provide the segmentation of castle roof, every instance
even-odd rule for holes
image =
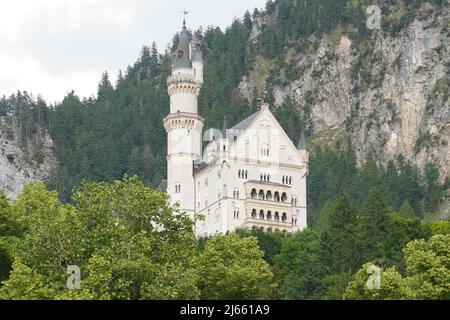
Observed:
[[[233,127],[230,129],[245,130],[260,113],[263,110],[258,110],[258,111],[246,118],[242,121],[237,124]]]
[[[192,57],[192,61],[201,62],[203,63],[203,55],[202,51],[200,47],[201,46],[197,44],[195,47],[195,49]]]
[[[179,44],[178,42],[178,47],[174,55],[174,57],[172,67],[173,70],[185,68],[191,68],[192,66],[189,56],[189,52],[190,38],[189,34],[185,26],[184,26],[180,35]]]
[[[307,148],[307,144],[305,136],[303,132],[302,132],[299,140],[297,148],[300,150],[306,150]]]

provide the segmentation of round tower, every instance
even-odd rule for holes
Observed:
[[[199,45],[192,45],[188,31],[184,25],[181,33],[177,50],[173,53],[172,74],[167,78],[168,92],[170,99],[170,113],[164,120],[164,124],[168,137],[167,172],[167,190],[172,205],[178,203],[181,211],[193,215],[195,211],[195,186],[193,174],[194,163],[202,159],[202,133],[204,121],[198,114],[198,96],[203,83],[203,61]]]

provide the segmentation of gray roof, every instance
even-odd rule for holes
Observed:
[[[173,70],[177,69],[186,68],[190,68],[192,67],[191,62],[189,58],[189,50],[190,40],[188,32],[185,26],[183,28],[181,33],[177,50],[175,53],[172,68]]]
[[[301,150],[306,150],[307,148],[307,144],[305,136],[303,132],[302,132],[299,140],[297,148]]]
[[[194,168],[194,175],[198,172],[202,170],[207,167],[208,167],[209,164],[207,163],[200,163],[202,164],[195,165]]]
[[[233,127],[230,129],[236,129],[245,130],[251,123],[259,114],[261,111],[262,110],[258,110],[258,111],[248,117],[242,121],[237,124]]]
[[[196,45],[195,48],[192,59],[192,61],[202,62],[203,64],[203,54],[201,49],[199,45]]]

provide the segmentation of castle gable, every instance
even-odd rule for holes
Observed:
[[[227,131],[227,137],[230,142],[230,156],[237,158],[243,158],[252,160],[284,163],[294,165],[298,165],[303,162],[299,155],[296,147],[267,106],[263,106],[260,110],[245,119]]]

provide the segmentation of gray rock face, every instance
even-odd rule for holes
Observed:
[[[320,39],[310,38],[308,51],[301,53],[293,52],[291,48],[286,54],[286,63],[296,70],[294,77],[285,77],[292,70],[274,68],[271,72],[277,74],[271,78],[284,80],[271,85],[276,107],[280,106],[288,96],[296,103],[299,111],[308,122],[316,142],[325,143],[334,141],[337,135],[350,135],[360,165],[371,154],[375,155],[380,164],[395,158],[400,153],[421,168],[429,161],[435,161],[441,168],[441,179],[450,176],[450,104],[449,100],[450,82],[450,16],[448,6],[438,13],[427,6],[427,14],[421,14],[407,27],[394,36],[383,30],[373,30],[365,46],[358,45],[342,34],[325,35]],[[271,62],[263,63],[256,58],[257,63],[240,84],[241,93],[249,99],[253,89],[258,89],[259,85],[252,81],[254,74],[264,74],[258,66],[263,65],[268,66]]]
[[[20,146],[19,137],[19,131],[16,121],[10,117],[2,117],[0,120],[0,187],[6,191],[7,195],[13,198],[17,197],[24,185],[29,182],[35,182],[47,179],[52,169],[55,167],[56,161],[52,153],[52,141],[48,134],[44,132],[40,132],[32,139],[26,142],[26,146]],[[39,160],[33,159],[33,155],[39,154]]]

